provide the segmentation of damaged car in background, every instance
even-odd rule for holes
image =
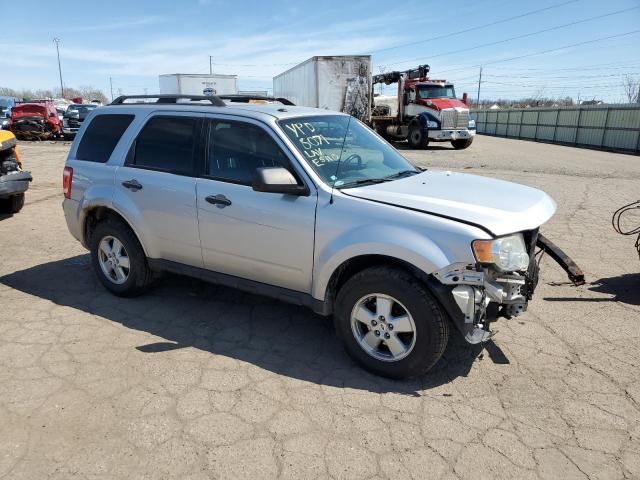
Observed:
[[[100,105],[93,103],[88,104],[70,104],[63,115],[63,123],[62,130],[65,139],[69,140],[74,138],[86,116],[92,111]]]
[[[15,135],[20,140],[43,140],[59,138],[62,134],[62,127],[55,104],[50,100],[32,100],[28,102],[19,102],[12,108],[11,117],[11,129]]]
[[[0,130],[0,213],[7,214],[11,214],[18,213],[24,205],[25,195],[32,178],[30,173],[22,170],[22,164],[16,138],[10,131]]]

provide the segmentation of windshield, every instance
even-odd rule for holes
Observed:
[[[328,185],[338,188],[347,188],[386,181],[420,172],[392,147],[382,140],[368,128],[353,117],[342,115],[298,118],[279,121],[280,126],[308,163]]]
[[[70,112],[77,111],[81,113],[86,113],[90,110],[94,109],[98,106],[94,105],[70,105],[67,110],[67,112]]]
[[[437,86],[439,85],[418,85],[418,91],[419,97],[423,99],[436,98],[455,98],[455,93],[453,85]]]

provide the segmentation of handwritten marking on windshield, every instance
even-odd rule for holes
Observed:
[[[331,144],[327,138],[322,134],[316,133],[315,127],[310,123],[305,122],[303,123],[298,123],[286,124],[285,127],[293,134],[303,150],[304,155],[315,165],[320,167],[329,162],[337,161],[339,157],[335,154],[326,154],[320,147],[324,145],[330,146]]]

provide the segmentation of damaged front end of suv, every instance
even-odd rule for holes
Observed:
[[[538,284],[541,257],[547,253],[566,271],[571,281],[576,285],[584,284],[584,275],[576,264],[554,244],[536,229],[489,240],[477,240],[472,243],[472,249],[476,260],[475,264],[457,263],[432,273],[440,284],[451,289],[451,297],[463,315],[448,308],[450,314],[464,335],[467,342],[475,344],[487,341],[494,334],[490,329],[490,324],[500,318],[510,319],[525,312]]]

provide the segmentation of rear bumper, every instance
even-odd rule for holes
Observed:
[[[428,136],[429,140],[434,141],[443,141],[462,140],[471,138],[475,136],[476,130],[463,129],[465,130],[428,130]]]
[[[29,183],[33,180],[30,172],[16,172],[0,176],[0,198],[4,198],[23,193],[27,191],[29,187]]]
[[[84,245],[84,241],[81,229],[80,212],[80,206],[79,202],[74,200],[65,198],[62,205],[65,218],[69,231],[73,237]]]

